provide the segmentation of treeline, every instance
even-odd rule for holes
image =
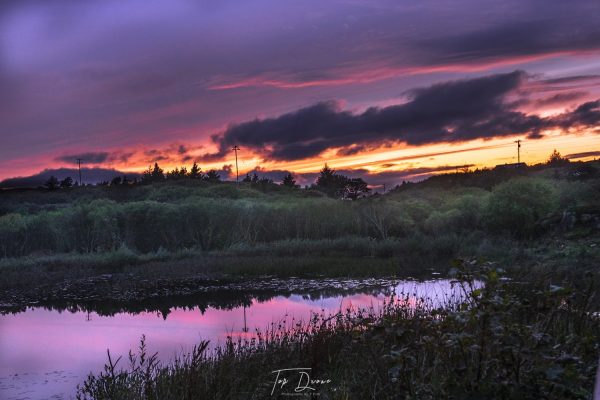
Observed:
[[[546,162],[530,166],[523,163],[500,165],[493,169],[486,168],[471,170],[467,167],[458,169],[455,173],[448,173],[431,176],[426,180],[416,183],[406,181],[390,189],[393,191],[406,190],[415,185],[431,187],[448,188],[456,186],[472,186],[490,189],[496,185],[514,177],[533,175],[545,170],[554,170],[555,178],[560,174],[558,170],[562,170],[563,177],[578,180],[594,178],[598,175],[598,170],[589,162],[572,162],[555,150],[550,155]],[[116,176],[111,180],[100,182],[94,186],[111,187],[134,186],[147,185],[165,182],[197,182],[218,183],[223,182],[220,172],[214,169],[204,172],[195,161],[190,170],[185,165],[166,172],[157,163],[150,167],[138,178],[129,179],[126,175]],[[341,174],[330,168],[325,164],[324,168],[320,171],[314,183],[303,187],[308,190],[317,190],[333,198],[355,199],[376,193],[372,191],[370,185],[361,178],[350,178]],[[247,184],[264,192],[273,190],[277,186],[293,189],[302,188],[296,182],[295,176],[288,172],[279,183],[266,176],[259,177],[256,171],[241,179],[242,183]],[[75,181],[70,177],[60,180],[52,175],[43,186],[51,191],[79,186],[79,182]],[[225,170],[228,175],[232,172]]]
[[[544,229],[544,221],[556,221],[565,209],[580,206],[600,206],[598,198],[599,183],[596,179],[583,182],[536,178],[513,178],[489,190],[464,187],[451,190],[427,189],[395,192],[385,196],[373,196],[354,202],[343,202],[320,195],[312,198],[306,190],[304,197],[289,191],[273,195],[266,195],[234,185],[217,185],[204,189],[173,185],[149,186],[144,199],[129,201],[81,198],[67,206],[40,210],[34,214],[14,212],[0,216],[0,257],[16,257],[34,254],[77,252],[106,252],[124,247],[142,253],[164,250],[196,249],[207,251],[226,249],[233,246],[258,244],[284,240],[314,240],[356,237],[417,242],[425,246],[435,240],[437,246],[452,255],[467,239],[481,244],[495,235],[504,235],[516,238],[532,238]]]
[[[222,182],[221,176],[217,170],[212,169],[204,172],[195,162],[189,171],[185,166],[165,172],[156,162],[153,167],[149,167],[142,175],[140,179],[131,180],[124,176],[116,176],[110,181],[99,182],[98,186],[123,186],[146,185],[164,182],[181,181],[201,181],[211,183],[217,183]],[[355,200],[360,197],[367,195],[371,190],[366,182],[361,178],[350,178],[334,171],[326,163],[313,184],[304,188],[319,191],[331,197]],[[255,171],[252,175],[248,174],[240,181],[267,192],[270,187],[277,186],[293,189],[299,189],[300,187],[291,173],[286,173],[279,186],[269,177],[259,177]],[[60,188],[64,189],[76,186],[72,178],[68,177],[61,181],[52,175],[45,184],[46,189],[53,191]]]
[[[221,176],[216,170],[212,169],[204,173],[195,161],[189,172],[185,166],[170,171],[165,174],[163,169],[156,162],[153,168],[149,167],[143,174],[140,181],[141,184],[147,184],[161,182],[167,180],[173,180],[188,179],[201,180],[209,182],[217,182],[221,181]]]

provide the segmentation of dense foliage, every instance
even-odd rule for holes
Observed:
[[[208,251],[285,240],[319,240],[359,237],[383,240],[396,239],[399,247],[412,241],[438,241],[438,247],[446,248],[449,256],[455,255],[463,241],[473,244],[473,236],[482,240],[491,237],[531,238],[557,225],[565,211],[586,208],[595,216],[599,206],[600,179],[593,177],[585,180],[569,179],[548,172],[508,178],[489,189],[472,185],[456,185],[450,188],[434,186],[428,182],[401,187],[383,196],[377,195],[350,201],[339,200],[337,196],[329,197],[317,190],[296,188],[294,184],[276,185],[270,182],[229,183],[187,179],[144,185],[125,185],[71,188],[47,191],[6,192],[0,194],[0,257],[19,257],[34,254],[109,252],[125,247],[141,254],[162,250],[175,251],[185,249]],[[554,218],[554,225],[546,223]]]

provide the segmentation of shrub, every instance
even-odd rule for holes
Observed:
[[[27,234],[26,230],[27,226],[26,218],[25,218],[19,214],[13,213],[15,214],[8,214],[0,217],[0,250],[5,258],[10,255],[22,255],[26,243]]]
[[[490,196],[485,212],[486,224],[491,231],[496,232],[506,231],[516,236],[521,237],[531,236],[534,232],[535,224],[539,219],[557,208],[557,202],[555,194],[550,185],[542,180],[527,178],[520,178],[505,182],[495,187]]]

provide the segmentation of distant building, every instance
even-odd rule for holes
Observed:
[[[522,162],[518,163],[509,163],[496,165],[494,169],[498,170],[503,169],[515,169],[524,168],[528,165],[526,163]]]

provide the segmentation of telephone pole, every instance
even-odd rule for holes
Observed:
[[[239,180],[239,175],[238,162],[237,151],[241,149],[236,145],[232,147],[232,149],[235,153],[236,167],[236,182],[240,181]]]
[[[244,332],[248,332],[249,330],[247,326],[246,315],[246,305],[244,302],[243,306],[244,320],[244,328],[241,330]]]
[[[517,143],[518,157],[518,164],[520,164],[520,152],[521,144],[521,140],[516,140],[515,143]]]
[[[82,186],[82,182],[81,167],[81,163],[82,159],[78,158],[77,160],[78,164],[79,178],[79,184],[80,188]]]

